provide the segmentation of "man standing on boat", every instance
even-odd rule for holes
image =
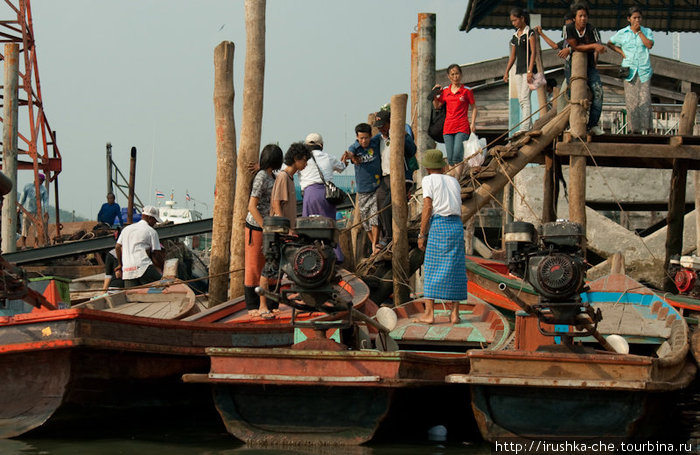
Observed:
[[[22,248],[26,248],[26,240],[29,234],[30,227],[37,221],[41,223],[41,215],[45,224],[48,220],[48,193],[44,184],[45,178],[44,174],[40,173],[38,175],[42,215],[38,214],[35,187],[34,181],[24,186],[22,199],[20,203],[26,210],[22,217],[21,238],[20,240]],[[35,225],[34,230],[34,247],[38,246],[38,236]],[[29,212],[30,216],[25,212]]]
[[[428,150],[424,153],[423,164],[429,175],[422,178],[423,206],[418,243],[418,247],[425,251],[424,268],[424,289],[425,313],[416,321],[429,324],[435,321],[433,312],[435,299],[453,302],[449,321],[454,324],[460,323],[459,310],[459,302],[467,299],[467,281],[463,225],[461,219],[461,189],[457,179],[444,173],[444,169],[447,164],[440,150]]]
[[[142,219],[138,222],[124,228],[119,236],[115,249],[119,264],[117,270],[121,270],[125,285],[127,288],[149,283],[160,280],[162,276],[158,269],[163,270],[163,256],[158,235],[153,226],[161,221],[157,207],[151,206],[145,206],[142,211]]]

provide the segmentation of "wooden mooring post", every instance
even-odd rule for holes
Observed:
[[[667,234],[665,247],[666,251],[663,270],[667,272],[671,256],[682,254],[683,234],[683,224],[685,212],[685,205],[688,163],[686,159],[674,159],[672,173],[667,218]],[[688,92],[685,97],[681,113],[678,132],[679,136],[692,135],[696,114],[698,98],[694,92]],[[668,292],[677,292],[673,277],[665,273],[664,278],[664,290]]]
[[[216,185],[213,216],[212,241],[209,272],[211,276],[209,288],[210,297],[208,303],[210,307],[227,300],[230,246],[232,219],[232,208],[234,201],[236,170],[236,142],[233,109],[234,92],[233,81],[233,71],[234,43],[227,41],[223,41],[215,48],[214,57],[215,77],[213,102],[214,100],[217,162]]]
[[[136,147],[131,147],[130,156],[130,166],[127,208],[128,206],[127,223],[129,224],[133,223],[134,197],[135,199],[135,183],[136,163],[137,151]]]
[[[417,159],[420,164],[423,151],[436,147],[435,143],[428,134],[432,104],[427,98],[435,83],[436,47],[436,15],[432,13],[418,13],[418,34],[416,46],[417,54],[417,83],[416,106],[417,118],[415,134],[417,150]],[[419,169],[415,176],[417,185],[420,185],[424,169]]]
[[[258,161],[260,148],[263,111],[264,76],[265,68],[265,14],[266,0],[245,0],[246,48],[241,136],[238,152],[237,169],[241,170],[236,177],[235,192],[230,247],[230,274],[229,295],[235,297],[244,294],[245,238],[245,219],[247,215],[253,176],[245,170],[248,163]]]
[[[587,83],[587,54],[582,52],[574,52],[572,58],[570,83],[571,87],[571,108],[569,122],[571,135],[574,141],[586,140],[586,132],[587,113],[589,105]],[[569,180],[569,219],[582,225],[586,232],[586,156],[572,156],[570,160]]]
[[[19,45],[15,43],[6,43],[4,50],[4,76],[3,99],[3,153],[2,170],[6,177],[10,180],[12,187],[4,198],[2,209],[2,253],[11,253],[16,251],[17,211],[17,166],[18,116],[18,85]]]
[[[391,96],[391,116],[389,136],[392,138],[390,146],[391,177],[390,182],[391,187],[393,244],[392,265],[394,277],[394,304],[397,306],[409,300],[410,291],[407,286],[409,275],[408,270],[409,264],[407,223],[408,219],[408,210],[404,172],[404,146],[407,93]]]

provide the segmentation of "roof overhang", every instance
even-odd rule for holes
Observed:
[[[700,32],[700,0],[643,0],[639,1],[587,0],[591,13],[591,23],[598,29],[604,31],[618,30],[628,25],[626,14],[629,7],[638,6],[642,8],[644,16],[643,25],[657,32]],[[521,7],[541,15],[541,24],[544,29],[561,29],[563,24],[563,15],[570,7],[571,2],[551,0],[542,1],[492,0],[469,0],[465,15],[459,30],[467,32],[475,28],[498,29],[511,29],[509,18],[510,10],[514,7]]]

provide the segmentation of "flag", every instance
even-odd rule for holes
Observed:
[[[163,198],[165,197],[164,193],[157,190],[156,191],[156,198]]]
[[[186,192],[186,196],[185,197],[186,201],[190,201],[191,199],[191,198],[188,192]]]

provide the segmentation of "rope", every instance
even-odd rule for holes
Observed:
[[[627,213],[622,206],[601,170],[595,158],[584,140],[579,136],[572,133],[572,135],[582,143],[602,179],[605,185],[608,189],[615,203],[623,215]],[[650,256],[656,261],[660,260],[652,251],[647,244],[644,238],[635,231],[629,231],[639,238],[642,244]],[[666,269],[663,274],[672,280],[674,279]]]

